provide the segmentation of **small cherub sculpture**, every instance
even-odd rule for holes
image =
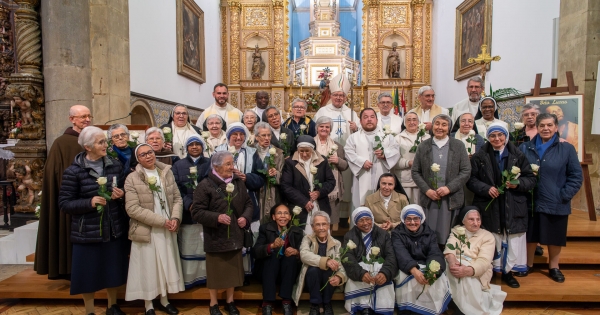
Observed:
[[[20,194],[20,199],[19,203],[23,205],[32,205],[35,197],[34,192],[35,189],[30,167],[26,165],[17,165],[14,167],[14,171],[16,178],[17,190]]]

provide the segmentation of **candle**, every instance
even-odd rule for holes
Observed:
[[[357,60],[356,59],[356,46],[355,44],[353,51],[353,56],[354,54],[353,59]]]
[[[115,176],[113,176],[112,187],[115,188],[117,187],[117,177]]]
[[[296,47],[294,47],[294,62],[296,59]]]

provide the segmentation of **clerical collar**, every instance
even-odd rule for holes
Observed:
[[[337,111],[342,111],[344,109],[344,105],[340,106],[342,107],[337,108],[335,105],[331,104],[331,109]]]
[[[449,138],[446,134],[446,137],[442,139],[438,139],[435,137],[433,137],[433,140],[436,145],[440,148],[444,146],[449,140]]]

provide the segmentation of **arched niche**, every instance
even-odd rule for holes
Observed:
[[[265,69],[259,80],[268,80],[270,71],[270,59],[269,57],[270,49],[268,49],[269,45],[269,41],[265,38],[259,35],[255,35],[247,39],[245,45],[245,57],[246,63],[245,79],[252,80],[252,75],[253,55],[256,46],[258,46],[260,54],[264,63]]]
[[[131,121],[131,125],[147,125],[150,127],[155,126],[155,122],[154,117],[152,113],[152,110],[149,104],[143,100],[136,100],[131,106],[131,114],[132,112]]]
[[[382,65],[383,67],[382,72],[383,78],[391,78],[387,75],[387,71],[388,57],[392,50],[392,46],[395,42],[397,46],[396,52],[399,52],[400,58],[400,78],[404,79],[408,78],[407,65],[408,60],[407,57],[407,41],[403,35],[398,33],[394,32],[383,38],[382,42],[383,48]]]

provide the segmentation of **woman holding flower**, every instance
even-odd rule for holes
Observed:
[[[192,135],[186,141],[187,157],[176,162],[172,167],[173,174],[183,201],[183,211],[181,225],[178,234],[178,240],[185,287],[187,289],[206,282],[205,254],[201,236],[203,232],[202,224],[198,224],[192,219],[191,212],[194,190],[208,169],[209,165],[209,159],[204,157],[203,153],[206,147],[204,140],[199,135]]]
[[[263,165],[266,184],[260,190],[259,196],[260,214],[260,219],[267,218],[265,222],[270,220],[269,209],[280,202],[281,198],[279,189],[281,173],[284,165],[284,152],[270,143],[272,134],[269,124],[265,122],[260,122],[255,125],[254,130],[256,142],[256,154]]]
[[[208,116],[203,125],[203,130],[201,134],[207,146],[207,148],[204,152],[205,157],[209,157],[215,153],[215,148],[223,144],[227,144],[226,129],[226,125],[223,119],[219,114],[213,114]]]
[[[486,141],[482,136],[478,134],[476,126],[474,122],[474,116],[470,113],[464,113],[459,116],[452,129],[450,137],[454,138],[463,142],[467,151],[470,159],[475,152],[479,151]]]
[[[151,145],[155,153],[157,161],[161,162],[168,165],[172,165],[179,160],[179,157],[171,151],[171,149],[167,148],[163,131],[157,127],[151,127],[146,130],[145,137],[146,143]]]
[[[331,211],[328,194],[333,190],[336,184],[334,175],[325,157],[315,151],[315,140],[306,134],[297,138],[297,149],[292,158],[286,159],[281,178],[281,190],[283,197],[287,200],[289,205],[294,205],[304,208],[299,217],[301,223],[306,223],[308,215],[313,211],[325,211],[328,215]],[[310,226],[306,228],[310,232]]]
[[[190,117],[186,106],[179,104],[174,106],[170,116],[168,122],[161,126],[166,138],[168,133],[170,141],[167,142],[166,147],[174,152],[181,159],[185,158],[187,153],[185,149],[185,140],[190,136],[194,134],[201,135],[201,130],[191,123]]]
[[[391,238],[398,267],[400,271],[395,281],[397,285],[396,290],[396,304],[400,315],[419,314],[440,314],[445,311],[450,300],[448,279],[444,273],[446,266],[443,254],[438,245],[438,241],[435,233],[425,222],[426,217],[422,208],[414,203],[403,208],[399,216],[402,222],[393,230]],[[432,285],[426,276],[428,272],[434,275]]]
[[[177,241],[177,233],[182,217],[182,200],[170,166],[157,161],[152,147],[147,144],[141,144],[136,147],[134,154],[139,163],[134,171],[127,178],[125,183],[126,199],[126,210],[130,217],[129,238],[132,242],[129,265],[129,271],[125,299],[128,301],[141,299],[145,301],[146,315],[155,315],[152,300],[160,295],[160,310],[172,315],[178,314],[178,310],[167,300],[167,293],[175,293],[185,290]]]
[[[467,206],[460,211],[456,218],[457,225],[453,228],[448,239],[444,254],[448,268],[446,272],[453,301],[454,314],[483,314],[498,315],[502,313],[503,302],[506,297],[506,293],[502,291],[500,286],[491,284],[492,272],[492,260],[495,254],[495,239],[491,233],[481,228],[481,217],[478,208],[473,206]],[[453,250],[447,245],[453,245]]]
[[[119,124],[113,124],[108,128],[107,135],[109,136],[109,140],[112,145],[109,149],[109,154],[120,161],[123,166],[123,172],[122,177],[124,178],[135,169],[136,163],[137,163],[134,157],[132,160],[132,154],[136,144],[136,140],[130,142],[130,134],[128,129],[125,125]]]
[[[487,133],[487,128],[493,123],[497,123],[501,124],[508,130],[509,125],[505,122],[499,119],[497,101],[492,97],[483,97],[479,102],[479,108],[477,113],[475,117],[475,122],[478,133],[483,137],[485,137]]]
[[[300,257],[303,264],[293,294],[293,298],[297,306],[305,284],[309,292],[311,305],[309,315],[319,315],[321,304],[324,310],[323,315],[333,315],[333,309],[331,304],[331,300],[336,287],[343,285],[348,280],[342,263],[341,250],[341,243],[330,235],[330,219],[328,213],[321,211],[315,211],[311,218],[311,228],[314,233],[304,236],[300,248]],[[345,252],[349,249],[357,245],[348,243]]]
[[[105,132],[93,125],[82,129],[77,141],[84,151],[76,156],[72,165],[65,170],[58,198],[60,210],[71,215],[72,264],[70,295],[82,294],[85,304],[86,314],[94,314],[94,293],[107,288],[108,302],[107,314],[118,315],[124,314],[117,305],[117,288],[126,283],[127,278],[129,243],[126,237],[128,217],[124,210],[122,200],[124,193],[118,186],[122,185],[122,166],[118,161],[107,156],[107,142]],[[111,196],[108,200],[98,194],[102,184]]]
[[[255,111],[251,109],[247,109],[244,113],[242,120],[243,123],[249,131],[250,132],[249,137],[247,144],[250,146],[255,147],[256,143],[254,131],[255,130],[255,126],[259,121],[260,123],[260,119]]]
[[[431,137],[420,144],[415,155],[412,170],[412,177],[420,191],[419,204],[424,210],[428,218],[429,226],[435,231],[439,244],[445,244],[445,240],[450,231],[452,221],[464,203],[464,187],[471,174],[471,164],[463,143],[459,140],[449,137],[449,132],[452,128],[452,122],[449,116],[441,114],[436,116],[432,121]]]
[[[548,246],[549,252],[549,275],[556,282],[564,282],[565,278],[559,268],[559,263],[561,248],[566,245],[566,237],[568,221],[568,217],[571,212],[571,200],[580,189],[583,181],[582,170],[574,147],[569,143],[560,141],[558,133],[558,119],[554,114],[542,113],[537,116],[536,123],[538,134],[529,142],[524,143],[519,147],[530,163],[539,166],[538,173],[538,184],[535,189],[533,197],[534,207],[527,231],[527,262],[529,271],[533,265],[534,253],[537,242]],[[531,201],[526,203],[530,205]]]
[[[230,315],[239,315],[239,311],[235,306],[233,299],[234,288],[243,285],[244,279],[244,269],[242,257],[242,249],[244,241],[243,229],[249,227],[252,218],[253,208],[244,180],[234,173],[235,166],[233,155],[227,151],[215,152],[211,159],[211,170],[206,178],[199,183],[194,193],[194,199],[191,212],[193,220],[203,225],[204,247],[206,254],[207,287],[210,295],[210,315],[220,315],[217,297],[217,289],[226,289],[226,309]]]
[[[374,224],[374,215],[368,207],[357,207],[352,214],[352,219],[355,225],[345,234],[343,243],[345,247],[351,242],[357,245],[348,251],[346,255],[347,261],[341,261],[348,277],[348,281],[345,287],[345,309],[352,314],[394,314],[394,286],[392,280],[397,275],[397,266],[391,239],[389,233]],[[365,263],[363,257],[370,262]]]
[[[416,149],[421,142],[430,138],[430,136],[425,129],[425,124],[421,124],[419,116],[414,112],[409,112],[405,115],[403,124],[404,128],[402,132],[395,137],[398,144],[399,142],[401,157],[392,171],[400,181],[401,184],[407,194],[407,198],[412,202],[418,204],[420,192],[419,189],[413,180],[411,170],[416,151]]]
[[[314,137],[317,152],[321,155],[326,157],[332,169],[332,170],[336,184],[333,190],[329,195],[329,200],[331,208],[331,220],[333,225],[332,230],[337,231],[340,219],[340,204],[344,191],[344,184],[342,174],[344,171],[348,169],[348,163],[345,156],[345,152],[343,146],[331,139],[330,135],[333,124],[333,122],[331,118],[327,116],[321,116],[316,123],[317,136]]]
[[[502,272],[502,279],[509,287],[516,288],[520,286],[517,280],[513,276],[513,271],[518,276],[526,276],[528,271],[526,264],[526,236],[528,216],[527,198],[529,191],[535,187],[536,180],[526,156],[512,143],[508,141],[509,134],[503,124],[493,123],[487,129],[487,138],[489,142],[484,145],[480,151],[476,152],[471,161],[471,176],[466,186],[474,193],[473,205],[481,209],[485,209],[482,214],[482,224],[494,235],[496,242],[496,252],[500,254],[493,262],[495,272]]]
[[[279,296],[283,301],[283,310],[284,315],[293,315],[292,290],[297,278],[300,267],[299,251],[303,236],[303,229],[293,224],[294,217],[300,214],[302,210],[300,207],[294,207],[294,213],[291,213],[288,207],[280,203],[272,207],[270,211],[270,221],[260,226],[257,240],[253,249],[253,255],[256,259],[255,271],[259,276],[262,281],[262,292],[263,296],[262,311],[262,315],[272,315],[273,304],[276,299],[276,286],[279,278],[280,287]]]

